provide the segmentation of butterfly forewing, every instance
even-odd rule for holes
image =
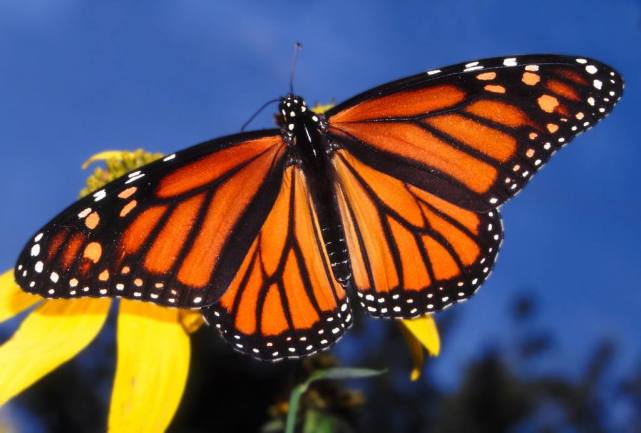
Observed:
[[[217,139],[174,154],[134,171],[75,203],[38,232],[20,255],[16,269],[16,281],[27,291],[54,298],[117,296],[176,306],[202,306],[214,302],[227,287],[276,198],[283,174],[286,148],[278,131],[265,131]]]
[[[554,152],[607,115],[622,95],[623,82],[620,76],[608,66],[591,59],[557,56],[523,56],[487,59],[435,70],[384,85],[355,97],[327,112],[330,141],[346,147],[357,157],[380,170],[466,208],[487,211],[498,206],[518,192],[551,156]]]

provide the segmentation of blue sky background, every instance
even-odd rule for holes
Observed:
[[[516,292],[526,288],[540,299],[539,324],[557,330],[561,345],[554,351],[550,368],[573,374],[583,363],[597,338],[607,336],[619,343],[618,366],[625,370],[641,359],[641,196],[639,174],[641,151],[639,128],[641,109],[641,4],[638,0],[505,2],[495,1],[326,1],[215,2],[208,0],[175,1],[163,0],[92,2],[77,0],[3,0],[0,4],[0,196],[3,200],[0,215],[0,269],[10,268],[27,237],[75,198],[87,175],[79,166],[88,156],[101,150],[144,148],[167,153],[213,137],[235,132],[264,101],[286,93],[293,41],[302,41],[305,46],[298,66],[295,87],[310,102],[343,99],[375,85],[432,68],[483,57],[542,52],[576,54],[594,57],[616,67],[628,82],[624,98],[608,119],[561,151],[525,191],[503,208],[506,236],[493,276],[473,300],[460,306],[462,322],[436,362],[437,379],[446,385],[455,383],[467,359],[489,345],[510,335],[506,307]],[[271,127],[271,111],[261,116],[252,128]]]

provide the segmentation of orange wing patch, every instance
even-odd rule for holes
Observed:
[[[347,109],[332,117],[332,123],[362,122],[367,120],[420,115],[449,108],[463,101],[466,94],[458,87],[451,85],[444,85],[424,88],[414,91],[401,92],[366,101]]]
[[[156,226],[167,209],[167,206],[154,206],[140,213],[128,227],[123,236],[122,243],[123,249],[125,254],[134,255],[143,246],[153,230]]]
[[[338,180],[337,193],[340,211],[351,259],[355,285],[361,302],[371,315],[385,317],[408,318],[440,310],[455,302],[460,302],[471,296],[488,275],[499,248],[502,232],[498,211],[494,210],[487,213],[476,213],[457,206],[424,190],[383,173],[365,164],[344,149],[337,151],[333,161]]]
[[[352,321],[344,290],[333,277],[328,256],[324,249],[318,220],[304,174],[298,167],[291,166],[286,169],[279,194],[266,220],[229,288],[219,302],[205,311],[206,318],[220,330],[221,334],[236,350],[264,359],[297,358],[328,347],[340,337]]]
[[[553,93],[569,100],[576,102],[580,101],[580,98],[578,94],[577,90],[570,85],[557,80],[552,79],[546,82],[546,88]]]
[[[169,217],[166,223],[157,235],[145,257],[144,266],[149,272],[162,274],[170,271],[187,239],[195,223],[196,218],[205,198],[205,193],[201,193],[179,204]]]
[[[60,249],[67,235],[67,231],[63,229],[54,235],[51,239],[48,246],[48,250],[47,254],[48,260],[53,260],[56,256]]]
[[[511,128],[516,128],[534,124],[522,110],[511,104],[493,100],[480,100],[470,104],[465,108],[465,112],[469,113],[489,121]]]
[[[78,255],[79,250],[83,243],[84,243],[85,237],[83,233],[77,233],[73,234],[65,247],[62,252],[61,261],[61,265],[62,269],[68,269],[73,263]]]
[[[515,154],[517,146],[516,139],[512,136],[499,130],[484,125],[457,114],[445,114],[426,119],[425,123],[451,136],[457,136],[466,145],[498,161],[503,162],[507,161]]]

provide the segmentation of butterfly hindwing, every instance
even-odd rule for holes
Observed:
[[[498,206],[518,192],[551,156],[554,152],[607,115],[622,95],[623,85],[621,77],[608,66],[592,59],[558,56],[535,55],[515,57],[487,59],[431,71],[384,85],[361,94],[330,110],[327,114],[329,141],[345,147],[357,157],[378,169],[468,209],[487,211]]]
[[[500,216],[497,210],[480,213],[464,209],[421,189],[368,166],[344,149],[337,151],[334,161],[337,177],[337,195],[351,261],[353,281],[362,305],[373,316],[392,318],[410,318],[441,310],[455,302],[461,302],[473,295],[490,273],[502,239],[502,230]]]
[[[62,298],[115,296],[150,301],[164,305],[190,307],[210,304],[220,297],[233,277],[250,244],[276,198],[283,174],[286,148],[279,131],[262,131],[213,140],[165,157],[118,179],[72,205],[39,231],[20,255],[16,269],[16,281],[26,290],[47,297]]]
[[[264,360],[276,360],[284,358],[298,358],[329,347],[340,338],[351,323],[352,319],[345,292],[332,275],[329,258],[324,248],[319,223],[303,172],[299,167],[292,165],[286,169],[278,196],[264,224],[256,237],[229,288],[218,302],[203,311],[208,322],[219,329],[220,335],[236,350]]]

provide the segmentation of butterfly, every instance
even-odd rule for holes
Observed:
[[[518,193],[555,152],[606,116],[623,94],[623,78],[606,64],[588,58],[551,55],[526,55],[481,60],[432,70],[373,88],[319,114],[310,109],[303,98],[291,93],[280,99],[277,117],[278,128],[245,133],[214,139],[178,152],[129,173],[71,205],[35,234],[22,251],[15,269],[16,280],[24,290],[50,298],[117,297],[146,301],[165,306],[198,309],[235,350],[263,360],[303,357],[329,347],[341,337],[353,321],[348,295],[355,294],[364,310],[374,317],[406,319],[433,313],[470,298],[491,273],[503,236],[499,206]]]

